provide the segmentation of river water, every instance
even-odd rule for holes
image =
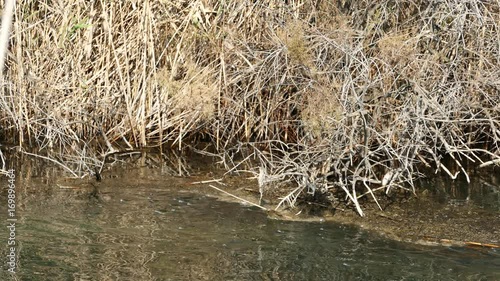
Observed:
[[[500,280],[500,251],[493,249],[479,249],[424,246],[395,242],[357,228],[331,223],[287,222],[270,219],[259,209],[238,204],[219,201],[200,192],[194,192],[189,179],[171,176],[160,169],[138,168],[120,172],[114,178],[105,179],[100,183],[87,183],[74,186],[50,180],[43,172],[28,172],[22,169],[16,172],[16,226],[15,233],[17,266],[15,274],[9,274],[7,261],[9,229],[2,227],[0,233],[2,264],[0,280],[391,280]],[[0,219],[7,226],[7,207],[2,203]],[[0,201],[7,202],[7,192],[3,188]]]

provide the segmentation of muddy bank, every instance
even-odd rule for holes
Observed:
[[[279,201],[279,194],[272,195],[269,202],[263,201],[262,206],[268,209],[269,217],[276,219],[304,221],[321,221],[355,225],[364,229],[378,233],[390,239],[426,245],[458,246],[500,248],[500,213],[494,210],[486,209],[469,200],[442,202],[426,191],[418,191],[416,196],[401,196],[396,200],[379,200],[382,210],[373,202],[366,202],[363,206],[366,216],[361,218],[354,209],[344,205],[328,206],[306,201],[301,202],[298,207],[291,209],[273,210]],[[233,178],[224,181],[224,185],[212,184],[242,199],[257,203],[259,202],[259,194],[255,192],[256,187],[254,181],[250,179]],[[247,204],[235,198],[209,187],[209,183],[201,184],[190,185],[190,189],[210,194],[224,200]]]
[[[472,204],[464,205],[454,205],[438,203],[427,197],[413,197],[403,204],[397,203],[388,206],[382,211],[372,204],[365,205],[366,217],[362,218],[351,210],[337,211],[334,215],[325,210],[325,220],[358,225],[363,228],[375,231],[392,239],[422,244],[432,245],[485,246],[494,247],[500,245],[500,215],[478,208]]]

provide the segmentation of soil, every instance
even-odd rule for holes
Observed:
[[[345,203],[340,203],[335,206],[309,202],[300,202],[296,208],[276,211],[274,209],[278,201],[278,195],[271,195],[272,201],[261,205],[268,210],[268,214],[271,218],[284,220],[307,221],[326,221],[352,225],[380,234],[390,239],[425,245],[500,248],[500,212],[493,210],[486,210],[468,201],[449,203],[451,202],[438,202],[435,198],[424,191],[413,195],[403,195],[396,198],[379,200],[382,210],[373,202],[364,202],[363,209],[365,213],[364,217],[359,216],[353,208],[346,207]],[[236,178],[225,181],[225,187],[216,183],[212,184],[238,197],[255,203],[259,202],[259,194],[255,192],[255,182],[250,180],[245,181]],[[209,184],[202,184],[204,192],[208,192],[222,200],[244,203],[240,200],[216,190],[208,187]]]

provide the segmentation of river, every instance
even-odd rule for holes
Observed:
[[[16,172],[16,206],[15,251],[16,257],[15,274],[9,273],[7,264],[9,228],[1,227],[2,262],[1,280],[308,280],[500,280],[500,252],[496,249],[477,249],[457,247],[425,246],[393,241],[355,227],[332,223],[279,221],[268,218],[264,212],[256,208],[218,200],[187,187],[192,179],[171,176],[160,169],[140,168],[123,170],[113,178],[104,179],[101,183],[90,183],[74,186],[58,183],[42,171],[26,173],[22,168]],[[8,226],[7,207],[2,203],[0,219]],[[0,195],[0,202],[7,202],[7,192],[5,188]],[[8,178],[2,177],[6,186]]]

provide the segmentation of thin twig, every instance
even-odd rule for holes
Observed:
[[[214,186],[210,184],[209,186],[212,188],[213,188],[230,196],[246,203],[259,208],[263,210],[268,211],[268,209],[264,207],[257,204],[253,203],[249,201],[234,195],[228,192]]]

